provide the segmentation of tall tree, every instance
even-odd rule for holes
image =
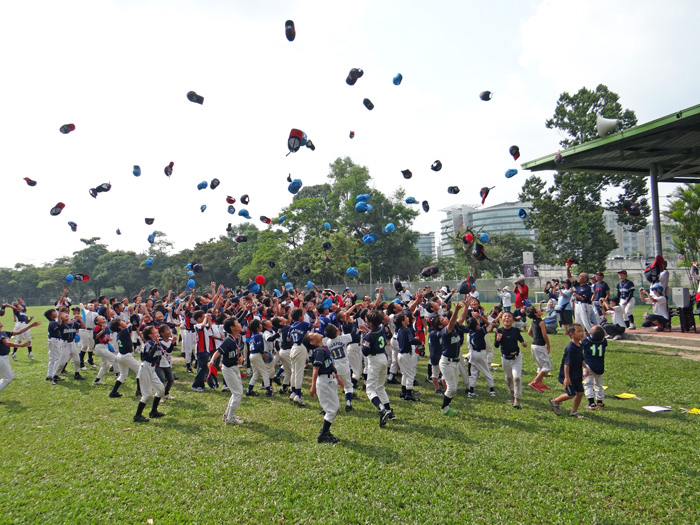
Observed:
[[[527,226],[538,230],[536,260],[543,263],[562,264],[568,257],[575,256],[579,259],[579,268],[588,271],[604,268],[607,256],[617,247],[614,235],[605,228],[603,213],[605,208],[617,214],[619,223],[636,232],[644,228],[649,212],[645,177],[611,173],[583,173],[560,171],[554,174],[554,183],[548,187],[543,179],[534,175],[527,179],[519,196],[520,200],[532,203]],[[565,91],[559,98],[553,117],[544,123],[547,128],[556,129],[565,134],[560,143],[563,148],[570,148],[598,138],[595,125],[597,116],[620,120],[623,130],[636,125],[637,120],[633,111],[621,107],[618,95],[601,84],[593,91],[583,88],[573,95]],[[637,203],[643,212],[637,216],[630,216],[624,209],[623,204],[627,199]],[[619,188],[619,193],[602,205],[602,193],[610,188]]]
[[[685,263],[689,265],[692,261],[698,261],[700,254],[700,184],[685,184],[674,189],[670,197],[670,204],[667,210],[662,213],[673,222],[667,228],[672,237],[674,246],[678,253],[684,256]]]

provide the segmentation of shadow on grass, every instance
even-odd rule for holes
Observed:
[[[297,444],[304,440],[301,435],[288,429],[289,428],[272,427],[255,421],[248,423],[247,421],[244,427],[250,430],[264,435],[274,441],[285,441],[291,444]]]
[[[476,443],[462,431],[451,427],[445,427],[426,425],[418,423],[414,421],[403,421],[397,416],[397,420],[389,422],[385,428],[391,431],[398,432],[402,434],[413,433],[422,436],[429,436],[433,438],[450,440],[462,444]]]
[[[358,454],[369,457],[380,463],[387,464],[394,464],[398,462],[401,456],[395,451],[387,447],[368,444],[364,442],[350,441],[341,437],[341,441],[337,444]]]
[[[18,413],[24,412],[28,409],[22,405],[20,401],[9,400],[7,401],[3,401],[2,405],[0,405],[0,410],[2,406],[8,412],[13,414]]]

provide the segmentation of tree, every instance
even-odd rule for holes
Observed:
[[[673,222],[667,228],[672,237],[674,247],[684,258],[687,266],[693,261],[697,261],[700,254],[700,184],[685,184],[674,189],[672,193],[669,208],[662,213]]]
[[[560,171],[554,175],[554,183],[548,189],[542,178],[532,175],[526,181],[518,198],[531,204],[527,227],[537,230],[536,261],[544,263],[561,264],[574,255],[579,261],[579,268],[584,271],[592,271],[602,269],[609,254],[617,245],[613,234],[605,228],[603,213],[605,208],[617,214],[618,222],[635,232],[644,229],[649,212],[645,177],[620,174],[594,173],[583,173]],[[560,96],[553,117],[545,122],[546,127],[562,131],[567,135],[559,142],[565,149],[596,139],[597,134],[595,127],[597,115],[620,120],[623,130],[636,125],[637,120],[633,111],[621,108],[619,96],[601,84],[593,91],[583,88],[573,95],[565,92]],[[626,199],[635,202],[643,212],[637,216],[631,216],[623,208]],[[602,204],[602,193],[611,186],[621,189],[618,195]]]

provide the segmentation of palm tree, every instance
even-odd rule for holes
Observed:
[[[700,250],[700,184],[687,184],[675,188],[670,197],[669,209],[662,213],[673,222],[667,228],[672,237],[674,246],[679,254],[683,255],[688,265],[693,261],[697,261]]]

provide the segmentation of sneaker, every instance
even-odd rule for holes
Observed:
[[[448,416],[454,416],[457,414],[455,410],[449,407],[447,411],[443,411],[443,415]]]
[[[290,401],[293,401],[294,402],[296,397],[297,397],[296,393],[292,392],[290,396],[289,397]]]
[[[489,393],[491,397],[496,397],[496,392],[494,391],[490,391],[490,393]]]
[[[224,421],[226,424],[233,425],[238,425],[242,423],[243,422],[236,419],[237,418],[229,419],[225,419],[224,417]]]
[[[598,401],[596,405],[596,406],[601,408],[605,407],[605,405],[602,401]]]
[[[549,401],[552,409],[557,416],[561,415],[561,411],[560,408],[559,403],[555,402],[554,399],[550,399]]]
[[[469,398],[473,398],[478,397],[478,393],[474,392],[469,392],[468,395]]]
[[[186,373],[192,374],[194,373],[191,367],[188,366],[186,371],[188,372]]]
[[[622,339],[622,336],[620,335],[615,335],[617,336],[613,337],[613,340],[617,341]]]
[[[123,397],[121,396],[123,395],[118,392],[109,392],[111,393],[107,396],[110,398],[118,398]]]
[[[98,367],[94,364],[92,363],[90,364],[91,368],[95,369]]]
[[[570,415],[579,419],[580,420],[586,419],[584,417],[584,416],[577,411],[575,412],[571,412],[571,414]]]
[[[204,392],[204,388],[200,387],[191,387],[191,390],[195,392]]]
[[[385,409],[384,409],[379,412],[379,424],[380,428],[384,427],[389,417],[389,411]]]
[[[388,417],[389,420],[395,420],[396,418],[395,414],[394,413],[393,409],[389,409],[388,412],[389,412]]]
[[[163,399],[171,400],[175,400],[175,397],[170,394],[168,394],[163,396]]]
[[[444,391],[441,389],[435,389],[435,394],[442,395],[444,394]]]
[[[85,380],[85,377],[81,376],[79,373],[75,373],[74,376],[74,380],[80,380],[78,381]]]
[[[271,380],[274,382],[279,386],[281,386],[281,381],[279,377],[276,377]]]
[[[541,386],[534,383],[535,382],[530,382],[529,385],[531,388],[541,393],[542,393],[543,390]]]
[[[596,405],[594,404],[590,404],[586,406],[586,409],[591,410],[596,410]]]
[[[238,424],[243,424],[244,422],[245,421],[238,416],[236,414],[234,417],[234,420],[238,422]]]
[[[230,392],[230,388],[226,386],[224,386],[221,391],[224,392]]]
[[[149,417],[152,418],[157,418],[164,417],[165,415],[164,413],[157,411],[152,411],[149,413]]]
[[[539,385],[542,390],[549,390],[552,389],[548,386],[544,384],[541,384]]]
[[[248,390],[245,394],[245,396],[253,397],[257,397],[259,394],[253,390],[249,391]]]
[[[404,399],[406,395],[406,394],[407,393],[403,392],[399,395],[399,399]]]
[[[82,371],[86,371],[88,369],[84,366],[83,366],[79,369]]]
[[[404,398],[405,402],[406,401],[416,402],[420,400],[416,397],[412,395],[406,395]]]
[[[16,362],[18,358],[17,357],[16,352],[14,352],[11,354],[12,360]]]
[[[387,383],[392,384],[399,384],[399,381],[394,377],[392,378],[387,380]]]
[[[133,421],[136,422],[149,422],[150,420],[150,419],[142,415],[136,415],[133,417]]]
[[[320,433],[317,438],[317,442],[320,443],[336,443],[340,440],[338,438],[329,432],[325,432],[327,433]]]
[[[266,390],[265,394],[268,398],[269,397],[273,395],[273,391],[271,390]]]
[[[52,381],[52,377],[48,376],[44,379],[47,381]]]
[[[300,406],[306,406],[306,405],[302,397],[298,396],[295,399],[295,403],[296,403]]]
[[[105,385],[107,384],[100,379],[97,379],[91,384],[96,385]]]
[[[51,386],[56,386],[58,383],[58,378],[56,378],[54,377],[51,384],[53,385]]]
[[[33,353],[31,352],[28,353],[28,357],[30,360],[34,360],[35,359]]]
[[[516,409],[521,409],[521,406],[519,401],[514,401],[512,406]]]
[[[320,415],[325,416],[326,414],[325,410],[321,409],[319,413]]]
[[[60,376],[67,376],[68,374],[66,370],[65,369],[60,372]]]
[[[634,330],[636,329],[636,325],[633,323],[631,324],[630,325],[628,329],[630,330]]]
[[[345,407],[345,411],[348,412],[350,412],[354,410],[355,409],[351,406],[353,405],[346,405]]]

